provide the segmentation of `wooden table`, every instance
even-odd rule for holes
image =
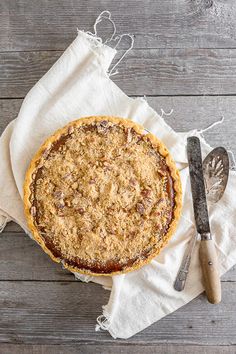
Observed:
[[[24,97],[29,90],[57,59],[76,35],[76,28],[91,30],[97,14],[106,9],[110,10],[117,25],[118,33],[135,33],[135,47],[120,65],[118,74],[113,80],[130,96],[146,96],[150,105],[160,113],[162,108],[168,113],[173,107],[173,114],[165,117],[168,123],[178,131],[205,127],[224,116],[225,123],[214,128],[205,135],[212,146],[223,145],[236,152],[236,5],[235,0],[222,1],[218,0],[121,0],[117,1],[105,0],[1,0],[0,5],[0,131],[2,132],[8,123],[16,117]],[[236,353],[236,268],[229,271],[222,279],[223,300],[219,306],[211,306],[202,295],[187,305],[128,340],[113,340],[107,332],[94,332],[95,319],[101,312],[101,306],[108,301],[109,293],[96,284],[84,284],[75,280],[72,275],[53,262],[15,224],[9,224],[0,238],[0,354],[25,353],[49,354],[56,353],[103,353],[110,354],[127,353],[131,354],[146,353]],[[106,24],[98,29],[104,37],[111,27]]]

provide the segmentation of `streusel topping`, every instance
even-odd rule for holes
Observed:
[[[158,246],[167,231],[173,215],[174,203],[173,182],[166,162],[146,135],[139,134],[132,128],[106,121],[86,124],[78,127],[72,125],[66,134],[45,151],[39,162],[31,187],[31,212],[36,226],[46,245],[56,257],[59,257],[68,264],[101,273],[107,273],[111,271],[122,270],[127,264],[131,265],[141,257],[145,257],[153,248]]]

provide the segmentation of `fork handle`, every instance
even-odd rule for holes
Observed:
[[[193,235],[188,245],[186,252],[184,256],[180,267],[175,281],[174,286],[175,290],[180,291],[181,291],[184,289],[186,281],[188,274],[191,261],[191,257],[196,243],[197,237],[196,233],[195,235]]]

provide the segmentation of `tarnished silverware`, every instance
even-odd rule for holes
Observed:
[[[223,147],[217,147],[209,153],[203,162],[203,170],[206,192],[207,200],[211,203],[217,203],[222,197],[226,187],[228,179],[229,169],[229,160],[227,152]],[[174,288],[178,291],[182,291],[184,289],[189,270],[191,259],[193,252],[198,236],[197,232],[190,240],[186,251],[179,270],[174,284]]]

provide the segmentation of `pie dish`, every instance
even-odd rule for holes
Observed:
[[[127,119],[107,116],[93,116],[79,119],[71,122],[48,138],[33,158],[26,174],[24,189],[24,205],[28,226],[34,238],[44,250],[54,261],[63,263],[64,267],[72,271],[93,275],[110,275],[122,273],[137,269],[151,261],[167,243],[176,228],[181,213],[181,185],[179,173],[166,147],[153,135],[145,131],[143,127]]]

